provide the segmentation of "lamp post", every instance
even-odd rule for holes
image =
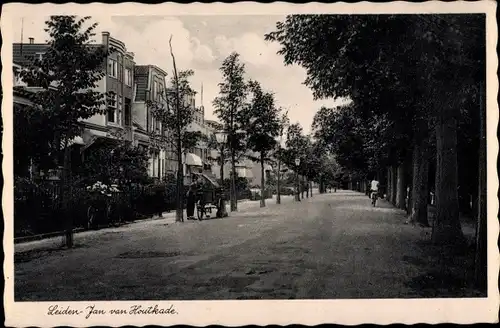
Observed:
[[[299,180],[299,176],[298,171],[300,163],[300,158],[296,158],[295,160],[296,170],[296,201],[300,201],[300,197]]]
[[[235,135],[243,135],[245,138],[246,131],[239,129],[230,131],[229,136],[230,136],[229,140],[231,152],[231,173],[230,177],[231,183],[230,187],[231,211],[237,211],[237,202],[236,179],[236,162],[234,146],[235,142]]]
[[[219,131],[215,133],[216,142],[219,146],[220,156],[220,161],[221,167],[220,165],[221,186],[222,190],[220,203],[220,207],[218,208],[217,215],[219,217],[227,217],[228,215],[226,208],[225,202],[224,179],[224,166],[225,162],[224,153],[225,147],[227,140],[227,133],[224,131]]]

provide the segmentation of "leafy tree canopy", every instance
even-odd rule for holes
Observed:
[[[264,91],[259,83],[255,81],[250,81],[249,86],[252,96],[251,102],[245,106],[241,114],[242,120],[245,124],[245,128],[247,135],[247,145],[249,149],[260,154],[265,160],[271,152],[275,149],[277,143],[276,139],[280,130],[280,120],[278,108],[275,106],[274,95]]]
[[[241,116],[248,92],[244,78],[245,70],[245,65],[241,63],[239,53],[233,52],[224,60],[220,69],[223,81],[218,84],[220,89],[219,94],[213,101],[214,111],[222,124],[224,129],[228,134],[228,142],[231,150],[235,156],[242,155],[245,151],[245,135],[238,132],[244,128],[241,122]]]
[[[79,120],[89,118],[98,113],[102,113],[102,106],[104,102],[104,94],[96,90],[97,84],[104,76],[103,65],[106,54],[104,48],[92,44],[92,38],[97,22],[85,28],[84,26],[91,18],[85,17],[79,19],[75,16],[52,16],[46,22],[46,31],[50,37],[47,51],[41,59],[36,59],[27,67],[21,70],[20,76],[28,85],[37,86],[41,88],[30,97],[38,110],[43,111],[43,115],[53,123],[62,140],[68,140],[80,134]]]

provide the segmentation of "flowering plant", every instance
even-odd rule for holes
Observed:
[[[90,186],[87,186],[87,190],[91,192],[95,192],[100,193],[107,196],[111,196],[112,191],[113,192],[119,192],[118,186],[115,184],[109,185],[109,186],[99,181]]]

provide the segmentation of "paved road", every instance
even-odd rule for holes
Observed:
[[[381,201],[377,208],[371,207],[369,199],[362,194],[346,191],[315,196],[296,204],[290,197],[285,197],[281,206],[270,202],[266,208],[248,206],[227,218],[171,224],[171,219],[144,222],[124,227],[77,236],[77,247],[71,250],[43,251],[32,251],[16,254],[15,273],[15,299],[32,301],[65,300],[157,300],[228,299],[362,298],[412,297],[415,293],[406,284],[409,278],[419,274],[417,265],[407,260],[423,230],[404,225],[404,214]]]

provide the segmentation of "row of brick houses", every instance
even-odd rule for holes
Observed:
[[[175,173],[177,169],[177,161],[173,149],[156,149],[151,146],[149,135],[154,132],[169,133],[162,128],[161,122],[155,120],[146,106],[147,100],[159,100],[160,95],[167,89],[166,81],[167,73],[159,67],[152,64],[139,64],[135,62],[134,53],[127,50],[126,46],[123,42],[112,37],[109,32],[102,32],[101,45],[108,49],[113,49],[106,59],[106,76],[98,83],[97,90],[108,94],[106,101],[107,110],[105,114],[97,115],[82,121],[84,129],[81,138],[76,138],[72,146],[83,154],[102,143],[116,141],[117,130],[127,140],[132,141],[134,145],[150,148],[149,175],[156,178],[162,178],[170,172]],[[219,178],[219,168],[209,160],[216,156],[207,144],[201,143],[183,155],[183,165],[184,175],[189,176],[191,172],[203,172]],[[24,86],[26,91],[37,91],[23,84],[17,73],[20,68],[28,64],[29,60],[36,56],[43,56],[49,46],[45,43],[35,43],[31,37],[28,43],[13,43],[14,86]],[[183,100],[195,109],[195,118],[189,129],[201,132],[206,135],[212,135],[215,131],[211,121],[205,122],[205,113],[203,105],[197,107],[195,101],[195,93]],[[238,166],[238,175],[252,179],[252,163],[243,160]],[[29,102],[18,92],[14,92],[14,106],[29,106]]]

